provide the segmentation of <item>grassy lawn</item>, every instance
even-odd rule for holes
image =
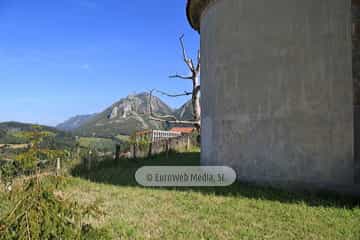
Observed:
[[[237,183],[230,187],[220,188],[144,188],[137,185],[134,179],[134,172],[142,165],[199,165],[199,152],[191,153],[171,153],[168,158],[161,156],[140,160],[105,161],[97,165],[95,169],[88,172],[80,166],[74,169],[69,183],[65,188],[65,194],[73,197],[81,203],[90,203],[99,201],[102,209],[106,212],[105,216],[90,220],[98,228],[107,230],[113,239],[325,239],[360,239],[360,199],[351,198],[327,193],[292,193],[280,190]],[[14,204],[7,201],[6,197],[0,191],[0,215]]]
[[[96,226],[107,228],[114,239],[239,239],[360,239],[360,200],[326,194],[294,193],[262,187],[256,187],[238,183],[228,188],[200,188],[194,189],[186,188],[174,189],[143,188],[136,185],[133,175],[137,168],[144,165],[199,165],[199,153],[194,153],[171,154],[167,160],[165,156],[159,156],[152,159],[136,160],[124,160],[118,163],[110,162],[101,163],[94,171],[86,172],[79,168],[74,171],[76,176],[67,190],[80,202],[90,202],[99,200],[107,214],[104,218],[95,220]]]
[[[120,135],[122,134],[115,136],[115,138],[119,140],[124,142],[128,141],[130,137],[126,135]]]

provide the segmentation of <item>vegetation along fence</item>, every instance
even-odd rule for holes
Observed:
[[[162,153],[167,153],[171,151],[185,151],[189,150],[195,146],[197,146],[197,142],[195,137],[191,135],[183,135],[185,136],[180,136],[172,138],[164,139],[158,140],[160,141],[135,143],[131,144],[130,152],[126,153],[128,158],[143,158]]]

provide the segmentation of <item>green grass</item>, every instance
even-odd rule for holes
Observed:
[[[277,239],[349,239],[360,240],[360,200],[353,198],[327,193],[295,193],[264,187],[259,187],[238,183],[226,188],[144,188],[137,185],[133,175],[138,168],[145,165],[199,165],[199,151],[190,153],[171,153],[167,159],[165,155],[154,157],[150,159],[124,160],[117,162],[110,160],[99,163],[94,169],[87,173],[80,165],[72,171],[74,176],[66,188],[66,192],[81,203],[100,201],[106,216],[92,220],[95,226],[108,230],[111,235],[112,239]]]
[[[145,165],[199,165],[199,152],[194,153],[171,154],[167,160],[165,155],[143,160],[123,160],[117,163],[112,161],[100,163],[94,171],[86,172],[79,168],[74,170],[74,174],[80,177],[73,179],[73,183],[69,189],[78,200],[85,202],[99,200],[103,203],[107,216],[96,223],[99,227],[106,227],[115,239],[240,239],[360,239],[360,200],[329,194],[301,193],[294,193],[263,187],[258,187],[238,183],[228,188],[144,188],[136,185],[133,175],[138,167]]]
[[[126,135],[122,135],[120,134],[114,137],[120,141],[125,142],[129,141],[130,136]]]
[[[115,148],[116,143],[111,139],[104,138],[88,137],[81,137],[80,140],[80,145],[81,147],[90,148],[94,148],[102,150],[106,149],[107,150],[113,151]]]

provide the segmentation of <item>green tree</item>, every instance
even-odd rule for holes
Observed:
[[[19,172],[26,173],[30,173],[30,176],[24,176],[18,180],[19,184],[8,192],[10,202],[14,203],[13,207],[10,211],[0,218],[0,240],[32,239],[108,239],[105,231],[99,232],[90,225],[84,223],[84,219],[91,216],[97,216],[102,213],[99,209],[96,204],[86,206],[77,204],[77,202],[65,197],[63,192],[59,189],[61,185],[66,183],[65,178],[56,176],[47,175],[43,175],[37,170],[39,161],[43,159],[54,159],[60,157],[64,157],[67,153],[57,150],[51,150],[43,147],[42,143],[46,138],[51,137],[50,133],[42,130],[40,127],[34,126],[32,131],[22,133],[25,138],[30,142],[27,151],[18,155],[15,162],[3,166],[1,170],[7,174],[2,174],[6,187]]]
[[[24,173],[31,173],[36,172],[38,166],[41,160],[53,161],[57,158],[64,158],[67,156],[67,152],[63,150],[50,149],[43,145],[44,140],[49,139],[54,137],[53,132],[43,131],[41,127],[37,126],[33,126],[33,130],[21,133],[22,137],[27,140],[29,146],[27,150],[23,153],[17,155],[16,160],[18,162],[20,170]]]

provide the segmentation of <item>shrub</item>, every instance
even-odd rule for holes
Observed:
[[[30,239],[108,239],[106,232],[96,230],[90,225],[84,223],[84,219],[91,216],[95,217],[102,214],[96,204],[85,206],[80,206],[77,202],[67,199],[59,189],[64,182],[64,178],[51,176],[43,177],[37,176],[32,177],[17,189],[10,194],[10,199],[15,205],[0,221],[0,240]]]
[[[8,197],[10,202],[14,203],[14,207],[0,219],[0,240],[30,239],[109,239],[104,231],[100,232],[90,225],[84,223],[84,219],[92,216],[95,217],[102,214],[96,204],[87,206],[79,205],[76,201],[72,201],[64,196],[64,194],[58,188],[65,183],[65,178],[38,174],[37,168],[40,160],[52,160],[59,157],[65,157],[67,153],[64,151],[52,150],[41,147],[44,139],[50,135],[46,132],[42,131],[37,126],[31,131],[22,133],[26,139],[30,142],[30,148],[16,157],[16,161],[7,163],[0,168],[2,179],[9,190]],[[15,176],[26,173],[36,173],[37,174],[17,179],[15,188],[9,187],[9,182],[11,185]]]
[[[18,169],[15,162],[11,161],[6,161],[4,164],[0,165],[0,181],[6,185],[4,186],[11,185],[12,185],[13,178],[18,174]]]

